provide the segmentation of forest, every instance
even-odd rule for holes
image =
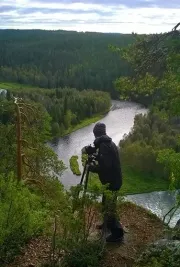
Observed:
[[[110,92],[115,98],[117,95],[112,82],[118,77],[129,73],[128,64],[111,52],[110,47],[112,45],[124,47],[132,43],[134,39],[134,35],[108,34],[99,33],[58,31],[26,30],[0,30],[0,80],[38,86],[44,88],[60,88],[68,87],[75,88],[79,90],[90,89],[100,90]]]
[[[12,114],[8,113],[6,105],[9,107],[12,102],[13,97],[21,98],[25,101],[28,101],[42,105],[51,118],[51,137],[57,137],[66,134],[76,126],[86,119],[90,119],[101,114],[108,112],[111,105],[111,99],[108,93],[99,91],[87,90],[79,91],[75,89],[71,88],[44,89],[24,87],[18,89],[19,85],[12,85],[16,88],[12,89],[10,84],[10,89],[7,89],[6,95],[4,92],[0,93],[1,101],[0,114],[0,118],[2,123],[8,123]]]
[[[179,74],[180,58],[180,46],[179,31],[173,31],[158,35],[130,35],[81,33],[58,31],[53,32],[43,31],[21,31],[5,30],[0,32],[0,87],[8,90],[0,92],[0,245],[0,266],[7,267],[11,263],[27,244],[35,242],[34,247],[45,250],[45,256],[38,266],[43,267],[85,267],[89,266],[96,267],[108,266],[101,261],[108,255],[103,239],[89,238],[99,217],[101,207],[97,201],[106,188],[91,187],[90,193],[79,197],[79,193],[83,193],[83,187],[72,187],[70,191],[66,191],[59,180],[66,168],[63,162],[46,144],[54,136],[61,136],[71,130],[85,119],[107,112],[111,104],[110,93],[113,98],[118,95],[120,99],[137,101],[149,107],[149,114],[136,116],[133,129],[120,143],[120,151],[123,168],[128,168],[135,172],[144,173],[146,178],[153,176],[168,180],[171,191],[180,187],[180,146],[179,137],[180,129],[179,110],[180,96],[180,78]],[[142,216],[142,224],[147,225],[147,231],[140,229],[133,242],[133,249],[130,247],[132,253],[137,240],[143,239],[143,244],[138,243],[137,254],[130,258],[131,266],[144,267],[163,267],[165,257],[168,266],[179,266],[178,251],[174,254],[165,249],[166,255],[158,260],[158,253],[147,262],[142,258],[136,263],[137,258],[144,247],[145,240],[152,241],[146,234],[150,232],[156,234],[156,227],[149,227],[149,221],[158,223],[158,227],[164,230],[162,222],[150,213],[127,203],[123,204],[120,199],[120,211],[125,204],[126,223],[133,220],[130,230],[132,235],[141,222],[138,218]],[[77,172],[77,157],[72,157],[71,162],[71,169]],[[180,199],[178,194],[175,208],[180,205]],[[28,265],[33,266],[28,257],[24,254]],[[110,255],[110,261],[114,259],[114,255]],[[115,259],[119,263],[120,256]]]

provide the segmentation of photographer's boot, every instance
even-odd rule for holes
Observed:
[[[114,236],[112,234],[110,235],[106,238],[106,242],[108,243],[112,243],[119,242],[120,243],[124,241],[124,236],[120,237]]]

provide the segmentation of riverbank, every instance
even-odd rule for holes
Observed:
[[[68,129],[64,130],[64,128],[61,134],[59,133],[56,135],[51,134],[50,139],[56,139],[62,137],[63,137],[78,130],[87,126],[100,120],[110,111],[111,107],[110,105],[107,109],[99,113],[92,115],[90,118],[86,118],[81,121],[81,122],[74,126],[71,125]],[[27,92],[35,93],[39,92],[42,94],[52,94],[52,91],[56,89],[51,89],[35,87],[35,86],[21,84],[8,82],[0,82],[0,89],[8,90],[12,93],[14,93],[19,92],[17,93],[23,92],[27,90]]]
[[[107,111],[100,114],[95,115],[90,118],[85,119],[81,121],[78,125],[71,127],[64,132],[61,136],[58,136],[60,137],[58,138],[63,137],[76,131],[90,125],[91,124],[96,122],[102,119],[109,111],[108,109]]]
[[[150,193],[156,191],[165,191],[169,189],[169,180],[153,176],[149,174],[143,173],[138,172],[133,170],[129,167],[123,166],[123,185],[121,189],[121,193],[124,195],[138,194],[143,193]]]
[[[125,167],[123,169],[122,167],[123,184],[121,189],[120,192],[121,195],[131,195],[138,194],[149,193],[157,191],[167,191],[169,188],[169,181],[165,179],[155,177],[148,174],[142,173],[137,172],[129,168]],[[90,175],[90,180],[89,182],[90,188],[97,187],[101,188],[101,184],[97,175],[92,173]]]
[[[167,191],[169,187],[169,182],[164,180],[165,179],[161,179],[154,177],[149,176],[144,174],[138,173],[134,173],[130,170],[127,170],[123,172],[123,184],[121,189],[120,192],[121,195],[131,195],[138,194],[149,193],[157,191]],[[99,186],[100,188],[100,183],[98,178],[95,174],[91,175],[91,182],[90,180],[91,186]]]

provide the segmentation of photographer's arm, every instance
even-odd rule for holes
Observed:
[[[98,165],[96,165],[92,163],[92,164],[89,165],[89,171],[95,173],[99,173],[100,170],[100,166]]]

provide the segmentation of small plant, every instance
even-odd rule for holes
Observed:
[[[82,175],[81,174],[81,172],[79,168],[78,157],[79,156],[72,156],[69,161],[70,161],[70,166],[71,170],[73,173],[74,174],[78,176]]]
[[[104,245],[102,241],[93,240],[95,241],[90,241],[82,242],[78,244],[68,253],[65,256],[62,263],[62,266],[67,267],[80,267],[78,266],[85,267],[99,267],[104,254]]]
[[[179,267],[180,265],[180,242],[172,241],[168,241],[170,242],[163,243],[161,244],[159,243],[151,245],[145,252],[143,252],[139,259],[137,261],[135,265],[135,267]]]

